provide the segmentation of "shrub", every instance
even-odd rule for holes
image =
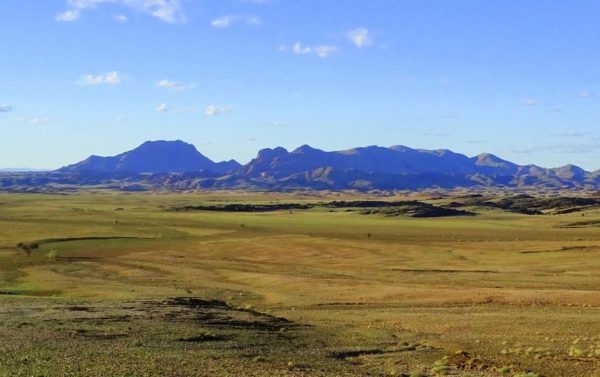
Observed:
[[[48,259],[52,260],[56,260],[58,255],[58,251],[54,249],[51,249],[47,254]]]
[[[583,355],[584,351],[580,349],[573,345],[569,349],[569,356],[575,357],[579,357]]]

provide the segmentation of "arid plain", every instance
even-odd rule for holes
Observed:
[[[350,193],[261,193],[219,192],[190,194],[90,192],[63,194],[0,194],[0,375],[13,376],[417,376],[599,376],[600,361],[600,206],[564,210],[547,209],[533,216],[469,202],[469,196],[375,197]],[[366,213],[362,201],[399,201],[411,199],[449,209],[464,200],[460,208],[472,215],[426,218],[386,213]],[[222,210],[230,204],[247,204],[244,211]],[[278,204],[300,204],[300,209],[277,209]],[[251,205],[273,206],[273,210],[251,211]],[[333,202],[347,201],[347,205],[326,205]]]

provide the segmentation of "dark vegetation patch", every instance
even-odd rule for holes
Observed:
[[[22,295],[23,293],[22,291],[4,290],[0,290],[0,295]]]
[[[45,244],[54,243],[75,242],[77,241],[100,240],[126,240],[155,239],[152,237],[148,237],[126,236],[86,236],[84,237],[72,237],[56,238],[42,239],[34,242],[33,244],[41,245]]]
[[[415,343],[403,342],[396,347],[383,349],[379,348],[365,349],[351,350],[331,352],[330,357],[337,359],[345,359],[359,357],[363,356],[392,354],[394,353],[413,352],[423,350],[431,349],[431,347],[420,343]]]
[[[66,310],[78,312],[89,312],[90,310],[90,308],[85,306],[69,306],[71,307],[67,307]]]
[[[234,204],[212,205],[187,206],[170,208],[170,211],[210,211],[233,212],[266,212],[284,210],[296,210],[312,208],[312,205],[304,204],[298,204],[290,203],[288,204]]]
[[[343,359],[356,357],[368,355],[381,355],[386,353],[387,351],[380,349],[371,349],[367,350],[354,350],[348,351],[332,352],[330,356],[336,359]]]
[[[567,223],[567,224],[561,226],[559,227],[566,228],[573,228],[594,227],[600,227],[600,220],[590,220],[588,221],[583,221]]]
[[[482,371],[494,369],[494,365],[478,356],[475,356],[463,351],[462,352],[458,352],[448,357],[448,363],[456,368],[460,370],[475,371]]]
[[[128,322],[133,319],[132,315],[124,314],[122,315],[110,315],[94,317],[86,317],[76,318],[70,319],[74,322],[86,322],[92,320],[97,324],[102,323],[111,323]]]
[[[474,273],[495,274],[500,273],[499,271],[489,270],[471,270],[449,269],[411,269],[393,268],[392,271],[406,272],[425,273]]]
[[[417,202],[412,202],[398,206],[372,209],[368,209],[361,211],[361,214],[370,215],[381,215],[393,217],[394,216],[404,216],[420,218],[442,217],[457,216],[471,216],[476,215],[471,212],[449,208],[435,206],[427,203]]]
[[[57,256],[55,259],[58,261],[72,262],[76,262],[95,261],[103,259],[99,257],[95,257],[75,256]]]
[[[537,254],[541,253],[562,252],[595,252],[600,251],[600,246],[565,246],[559,249],[543,250],[527,250],[519,252],[522,254]]]
[[[83,237],[74,237],[54,238],[44,239],[28,242],[20,242],[15,246],[20,249],[28,256],[30,256],[32,251],[39,249],[39,247],[45,244],[57,243],[72,242],[80,241],[99,240],[140,240],[142,239],[147,240],[156,239],[152,237],[119,236],[87,236]],[[61,259],[61,257],[57,257],[57,259]],[[74,261],[79,261],[77,260],[71,260]]]
[[[62,292],[58,290],[0,290],[0,295],[15,296],[25,296],[46,297],[60,295]]]
[[[535,197],[530,195],[522,194],[498,199],[480,196],[474,197],[469,197],[459,200],[458,199],[448,204],[448,207],[456,208],[470,206],[493,208],[501,209],[510,212],[532,215],[537,215],[542,214],[546,211],[552,211],[556,214],[564,214],[576,212],[591,208],[600,206],[600,198],[564,197]]]
[[[318,205],[323,207],[330,208],[376,208],[395,207],[413,204],[418,203],[422,203],[417,201],[385,201],[365,200],[360,201],[335,201],[323,203],[319,203]]]
[[[79,336],[95,340],[109,340],[121,338],[124,338],[128,336],[126,333],[111,333],[93,330],[81,329],[77,329],[75,332],[76,335]]]
[[[171,211],[212,211],[235,212],[264,212],[284,210],[301,210],[315,208],[317,207],[334,209],[341,209],[345,208],[350,209],[360,208],[365,209],[362,214],[379,214],[389,216],[432,217],[453,216],[467,216],[475,214],[466,211],[458,210],[451,208],[441,207],[426,203],[417,201],[342,201],[322,202],[311,204],[298,204],[292,203],[270,204],[226,204],[176,207],[168,209]]]
[[[169,313],[168,316],[173,320],[179,320],[186,318],[199,322],[204,326],[221,328],[242,329],[249,329],[263,331],[280,331],[287,328],[296,327],[297,325],[287,319],[263,313],[250,309],[234,307],[222,301],[216,300],[207,300],[199,298],[187,297],[179,297],[170,299],[160,305],[164,307],[179,308],[183,308],[185,312],[177,311]]]
[[[176,339],[179,341],[182,342],[201,343],[204,342],[223,341],[228,340],[232,338],[231,336],[222,335],[220,334],[206,333],[202,333],[202,334],[190,337]]]
[[[79,305],[65,306],[63,310],[71,312],[82,312],[81,316],[69,318],[71,322],[78,323],[91,322],[95,324],[125,323],[145,319],[181,323],[195,323],[204,327],[219,329],[232,329],[266,331],[278,332],[298,327],[299,325],[284,318],[271,315],[247,308],[240,308],[219,300],[212,300],[194,297],[178,297],[160,301],[144,301],[134,302],[108,313],[101,308]],[[190,337],[178,339],[182,341],[193,341],[195,337],[204,337],[207,342],[213,333],[204,333]]]

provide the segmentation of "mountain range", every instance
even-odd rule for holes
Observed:
[[[206,157],[190,144],[178,141],[149,141],[132,150],[110,157],[91,156],[83,161],[50,172],[0,173],[0,188],[11,190],[65,186],[98,186],[134,190],[161,188],[181,190],[188,189],[241,189],[286,190],[299,189],[412,190],[432,188],[442,189],[484,187],[556,189],[600,189],[600,171],[588,172],[574,165],[568,165],[557,168],[544,168],[534,165],[519,165],[487,153],[471,157],[445,149],[432,150],[414,149],[400,145],[388,147],[370,146],[338,151],[324,151],[304,145],[290,152],[282,147],[260,150],[255,158],[243,166],[234,160],[215,162]]]

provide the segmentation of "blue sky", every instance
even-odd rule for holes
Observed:
[[[490,152],[518,163],[534,163],[551,168],[573,162],[589,170],[600,169],[600,34],[598,1],[478,0],[65,0],[3,0],[2,7],[0,73],[0,167],[54,168],[83,159],[91,154],[112,155],[132,148],[149,139],[181,139],[191,143],[213,160],[234,158],[244,164],[261,148],[280,146],[292,149],[305,143],[328,151],[368,145],[405,145],[416,148],[446,148],[469,155]]]

